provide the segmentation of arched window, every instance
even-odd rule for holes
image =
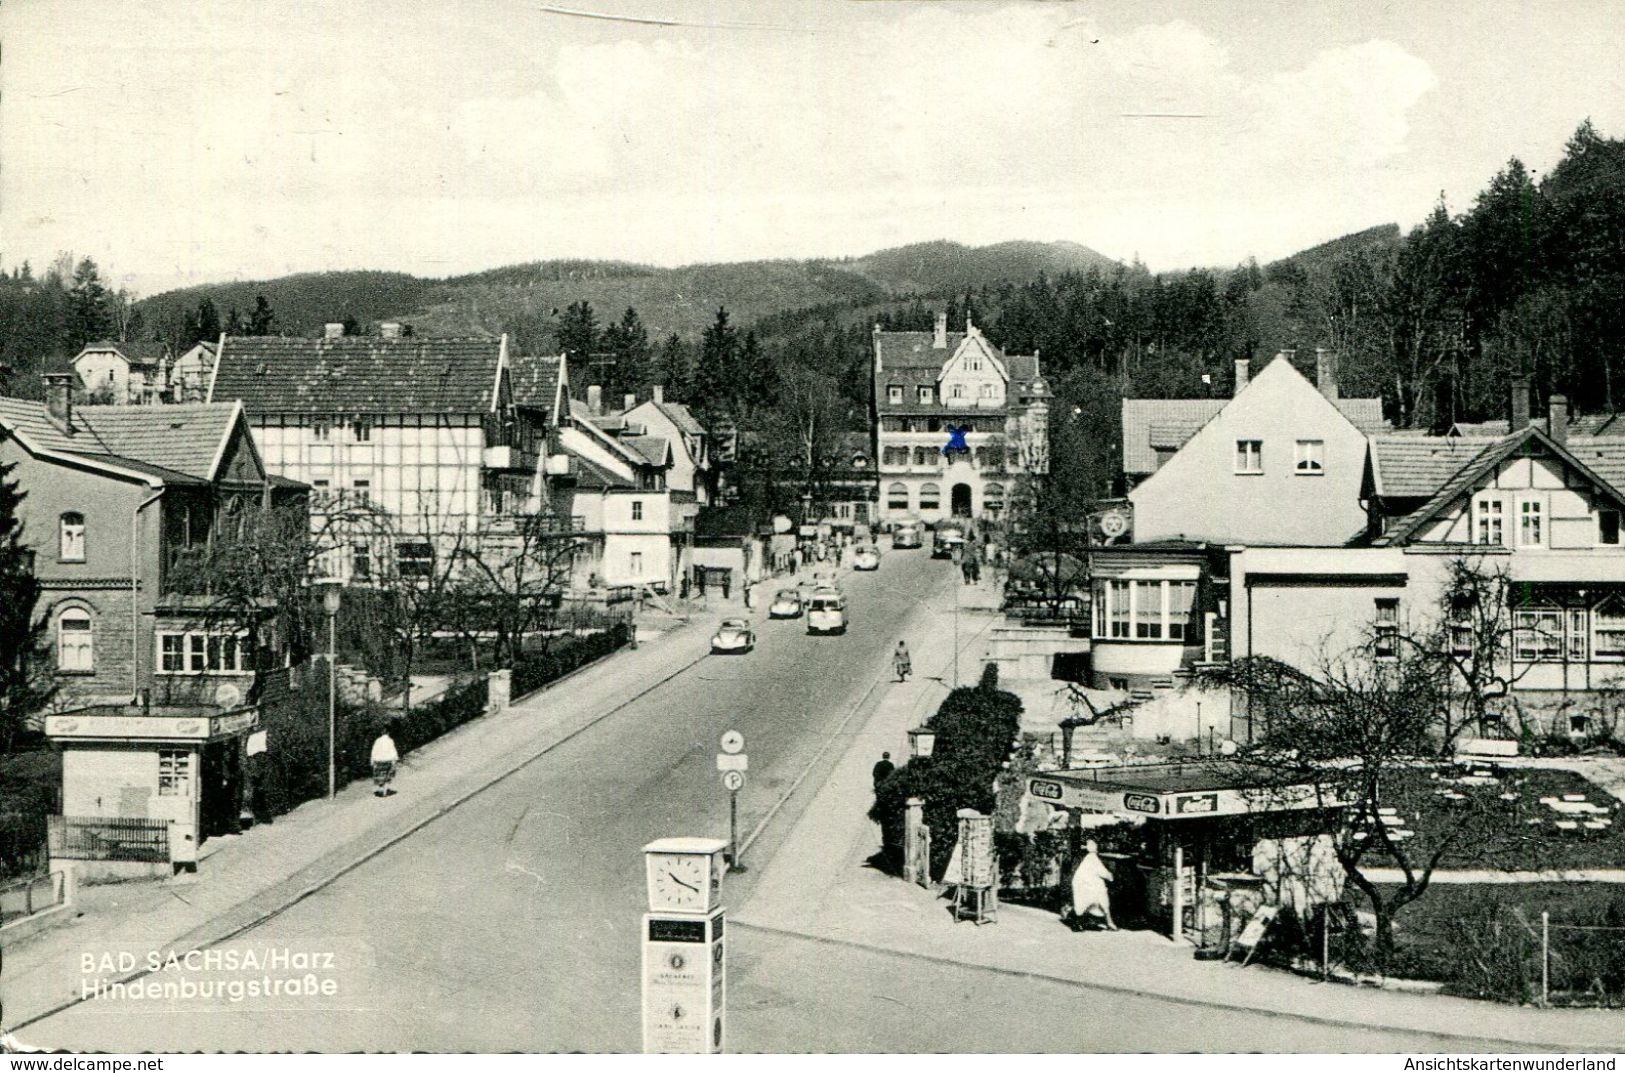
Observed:
[[[1005,489],[1003,485],[998,483],[989,483],[984,486],[983,500],[984,510],[990,512],[1002,511],[1005,507]]]
[[[74,562],[84,562],[86,557],[85,538],[85,523],[83,514],[68,511],[60,516],[59,560]]]
[[[59,671],[74,673],[94,673],[94,649],[92,620],[89,612],[81,608],[69,608],[60,614],[57,621],[57,662]]]
[[[899,481],[889,485],[887,495],[887,504],[889,510],[909,510],[909,494],[907,486]]]
[[[927,483],[920,486],[920,509],[923,511],[940,509],[940,487],[934,483]]]

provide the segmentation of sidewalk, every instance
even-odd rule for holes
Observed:
[[[143,961],[148,951],[188,950],[219,942],[286,908],[705,656],[719,612],[715,610],[658,633],[640,631],[639,648],[625,650],[525,699],[502,713],[473,721],[404,758],[395,796],[377,799],[368,780],[355,781],[332,801],[316,800],[243,835],[208,841],[197,873],[159,882],[81,886],[79,902],[65,923],[5,949],[0,987],[8,1030],[19,1028],[79,998],[81,956],[130,951]]]
[[[1194,961],[1191,949],[1150,932],[1072,933],[1053,914],[1024,907],[1001,905],[996,924],[953,923],[946,900],[867,866],[879,846],[878,828],[865,817],[872,794],[870,767],[883,749],[906,757],[906,730],[936,707],[944,692],[934,677],[951,676],[952,644],[940,626],[911,644],[920,677],[890,690],[760,876],[746,901],[731,913],[732,925],[827,943],[843,944],[1086,987],[1177,1000],[1198,1006],[1245,1009],[1317,1021],[1413,1031],[1556,1049],[1619,1050],[1625,1035],[1619,1011],[1525,1009],[1469,1000],[1321,984],[1270,969]],[[995,619],[978,614],[966,630],[965,601],[961,603],[961,668],[979,668],[983,631]]]

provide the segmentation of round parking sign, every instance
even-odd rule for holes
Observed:
[[[722,773],[722,782],[725,789],[731,792],[736,792],[744,786],[746,780],[744,772],[733,770],[729,770]]]

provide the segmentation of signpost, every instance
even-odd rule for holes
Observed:
[[[741,860],[738,826],[738,793],[745,785],[748,768],[748,756],[743,751],[745,743],[743,736],[738,731],[730,730],[723,734],[720,743],[721,752],[717,753],[716,762],[717,770],[722,773],[722,785],[729,795],[730,829],[728,860],[731,871],[742,872],[746,870]]]
[[[643,1047],[645,1053],[721,1053],[725,1039],[725,911],[720,903],[721,855],[726,846],[720,839],[690,838],[663,838],[644,847],[649,911],[643,916],[642,945]]]

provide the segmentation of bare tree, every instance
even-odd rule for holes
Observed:
[[[574,531],[569,514],[549,510],[515,516],[510,530],[482,533],[459,548],[456,578],[448,595],[465,632],[477,625],[495,634],[497,661],[511,667],[520,654],[526,637],[552,627],[561,597],[568,588],[580,538]]]

